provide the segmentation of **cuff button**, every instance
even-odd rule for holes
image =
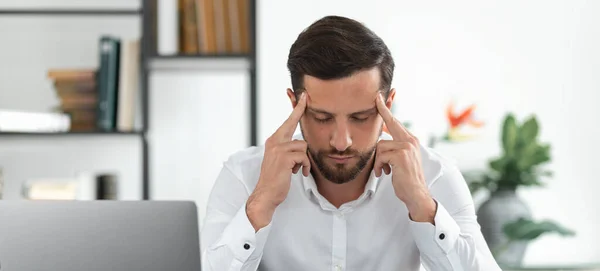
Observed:
[[[249,250],[250,249],[250,245],[246,243],[247,244],[243,244],[245,245],[243,246],[245,250]]]
[[[444,238],[445,240],[445,235],[446,234],[442,233],[439,235],[439,239],[443,240]]]

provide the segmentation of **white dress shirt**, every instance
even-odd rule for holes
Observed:
[[[245,213],[245,203],[255,187],[259,178],[264,145],[243,150],[231,156],[225,163],[211,192],[201,235],[202,271],[248,270],[287,271],[328,270],[333,271],[420,270],[421,266],[428,270],[474,270],[493,271],[500,270],[485,242],[476,219],[473,201],[465,181],[458,169],[432,150],[421,145],[422,163],[425,178],[431,194],[438,205],[434,220],[436,224],[415,222],[410,219],[405,204],[395,196],[390,175],[382,175],[379,179],[372,173],[366,185],[364,192],[358,199],[336,208],[319,194],[313,176],[304,177],[301,171],[291,176],[291,186],[285,201],[277,207],[270,224],[256,232]],[[392,139],[385,132],[380,139]],[[293,138],[302,139],[300,133]]]

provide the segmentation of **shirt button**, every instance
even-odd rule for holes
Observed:
[[[250,245],[247,243],[245,244],[243,245],[245,246],[243,246],[245,250],[249,250],[250,249]]]
[[[442,232],[439,236],[439,239],[443,240],[445,238],[445,234],[443,233]]]

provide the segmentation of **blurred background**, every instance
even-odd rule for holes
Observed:
[[[600,92],[600,2],[579,0],[563,1],[357,1],[193,0],[0,0],[0,184],[3,199],[40,198],[147,200],[195,200],[202,221],[211,187],[226,158],[238,150],[263,143],[287,117],[292,109],[284,90],[291,85],[286,65],[289,48],[299,33],[312,22],[328,14],[348,16],[364,23],[385,40],[396,62],[393,85],[398,91],[392,111],[425,143],[450,158],[465,172],[490,170],[491,161],[506,154],[507,116],[514,116],[516,130],[533,116],[535,120],[534,138],[547,151],[536,163],[553,174],[537,174],[534,182],[521,181],[516,195],[536,221],[552,220],[561,225],[533,236],[522,260],[525,264],[560,265],[600,262],[600,202],[597,195],[600,185],[595,158],[600,150],[599,106]],[[472,190],[477,207],[490,199],[493,189]],[[481,183],[483,179],[466,178],[468,182]],[[553,234],[568,231],[576,234]]]

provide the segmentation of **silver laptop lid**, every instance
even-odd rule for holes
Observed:
[[[60,270],[64,271],[95,270],[139,270],[150,271],[167,270],[196,271],[200,270],[200,259],[197,212],[194,202],[140,201],[0,201],[0,271],[17,271]]]

